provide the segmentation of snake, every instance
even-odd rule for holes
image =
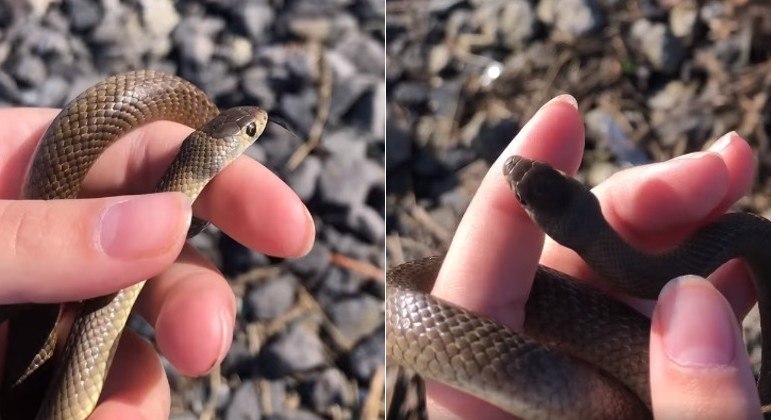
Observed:
[[[523,332],[514,332],[492,319],[477,314],[429,294],[443,261],[442,257],[429,257],[392,267],[387,273],[386,354],[389,362],[410,369],[422,377],[438,381],[489,402],[507,412],[526,419],[567,418],[606,419],[610,418],[643,419],[652,417],[649,371],[649,341],[650,319],[592,285],[545,266],[538,266],[526,305]],[[658,253],[644,253],[625,242],[603,217],[599,201],[586,186],[546,163],[515,155],[504,160],[503,175],[516,200],[543,232],[560,244],[576,251],[599,276],[602,288],[645,299],[656,299],[663,286],[674,277],[689,274],[705,277],[731,259],[740,258],[749,268],[758,297],[762,343],[771,343],[770,306],[771,256],[767,247],[771,236],[771,221],[748,212],[728,212],[696,230],[677,247]],[[757,389],[766,419],[771,401],[771,354],[763,348]]]
[[[208,96],[192,83],[174,75],[152,70],[137,70],[109,77],[89,88],[65,105],[47,129],[38,143],[25,178],[22,198],[36,200],[73,199],[78,197],[81,185],[91,166],[108,147],[125,134],[150,122],[164,120],[183,124],[195,129],[182,143],[178,153],[156,186],[155,192],[181,192],[194,201],[206,184],[261,136],[269,120],[267,112],[257,106],[242,106],[220,111]],[[97,404],[116,349],[132,308],[145,283],[143,281],[110,295],[87,300],[82,304],[68,335],[57,365],[48,369],[52,374],[36,413],[36,419],[74,420],[87,418]],[[13,392],[27,383],[39,384],[34,379],[53,358],[60,305],[21,304],[0,306],[0,321],[10,321],[8,353],[3,387],[5,404],[14,402]],[[194,217],[188,232],[188,238],[203,230],[208,222]],[[23,344],[30,339],[33,344]]]

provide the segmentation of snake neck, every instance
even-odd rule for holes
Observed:
[[[610,287],[640,298],[655,299],[666,283],[679,276],[691,274],[706,277],[731,259],[738,258],[745,262],[750,271],[756,291],[761,317],[761,340],[765,343],[771,343],[771,320],[767,314],[771,313],[771,246],[771,221],[750,213],[730,213],[721,216],[711,223],[697,230],[685,242],[670,250],[659,253],[644,253],[627,244],[603,219],[603,226],[594,240],[581,242],[575,249]],[[765,405],[771,404],[771,358],[764,354],[762,358],[758,386],[761,403]]]

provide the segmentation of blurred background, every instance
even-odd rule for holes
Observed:
[[[59,106],[107,75],[139,68],[166,70],[186,78],[206,91],[221,108],[246,104],[259,105],[286,122],[294,133],[272,128],[246,153],[273,170],[293,188],[314,215],[318,239],[311,254],[301,259],[279,260],[248,250],[213,228],[193,240],[196,246],[215,262],[231,282],[239,307],[235,338],[227,359],[208,378],[184,378],[165,362],[173,390],[171,419],[336,419],[381,417],[384,374],[383,280],[384,254],[384,128],[385,124],[384,43],[384,3],[380,0],[0,0],[0,106]],[[151,339],[153,330],[137,318],[132,326]]]
[[[386,2],[387,71],[386,210],[388,266],[445,251],[460,219],[487,168],[541,105],[558,94],[569,93],[576,97],[585,120],[587,144],[578,178],[592,187],[624,167],[660,161],[702,148],[732,129],[748,140],[756,152],[759,169],[752,193],[738,203],[737,208],[768,216],[771,196],[769,137],[771,130],[771,4],[766,0],[428,0],[420,1],[390,0]],[[753,360],[759,361],[757,319],[751,315],[745,325]]]

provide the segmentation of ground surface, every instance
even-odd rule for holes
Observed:
[[[388,123],[386,145],[388,266],[445,251],[463,213],[487,168],[535,111],[550,98],[562,93],[574,94],[585,117],[588,143],[578,177],[592,187],[623,167],[665,160],[685,153],[700,150],[721,135],[733,129],[751,142],[760,165],[752,194],[738,202],[737,208],[767,215],[771,190],[769,140],[771,129],[771,7],[768,2],[747,0],[719,1],[660,0],[623,1],[615,0],[440,0],[422,1],[390,0],[386,6]],[[757,342],[750,340],[753,357],[757,359]]]
[[[238,299],[239,315],[233,347],[221,367],[206,378],[188,379],[167,368],[173,390],[172,419],[256,419],[375,418],[381,414],[383,373],[384,161],[384,4],[376,0],[204,0],[196,1],[144,0],[0,0],[0,106],[57,106],[108,74],[141,68],[161,69],[176,73],[203,88],[222,107],[254,103],[286,121],[296,135],[280,130],[270,131],[247,153],[276,172],[298,193],[315,217],[318,244],[307,258],[281,261],[250,251],[214,229],[195,239],[195,244],[215,261],[230,281]],[[137,320],[134,325],[151,339],[153,331]]]

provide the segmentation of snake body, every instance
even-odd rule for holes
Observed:
[[[648,373],[649,319],[596,289],[567,275],[542,266],[538,268],[525,310],[524,333],[513,332],[496,322],[444,301],[428,294],[441,265],[441,258],[433,257],[400,265],[390,270],[387,277],[386,352],[390,361],[412,369],[421,375],[463,390],[523,418],[650,418],[651,399]],[[771,258],[767,245],[771,237],[771,221],[748,213],[728,213],[700,228],[678,247],[660,254],[645,254],[626,244],[604,219],[597,198],[583,185],[545,164],[514,155],[504,164],[504,174],[518,201],[544,232],[559,243],[576,251],[603,279],[609,288],[642,298],[655,299],[666,282],[681,275],[694,274],[705,277],[732,258],[742,258],[751,270],[759,300],[763,343],[770,343],[768,282],[771,278]],[[758,387],[761,402],[765,408],[771,402],[771,360],[764,348]]]
[[[176,76],[154,71],[135,71],[110,77],[85,91],[64,107],[48,128],[38,145],[27,175],[23,193],[25,199],[63,199],[76,198],[87,172],[103,151],[123,135],[140,126],[157,120],[169,120],[199,129],[185,139],[178,154],[157,185],[156,192],[179,191],[194,200],[209,180],[238,156],[261,135],[268,121],[268,115],[258,107],[239,107],[220,112],[206,95],[192,84]],[[69,334],[60,363],[36,418],[64,420],[85,419],[96,406],[122,331],[144,283],[140,282],[112,295],[86,301]],[[6,390],[12,384],[18,385],[36,372],[51,356],[56,334],[53,327],[40,342],[45,342],[34,355],[8,355],[9,360],[20,359],[18,372],[6,372]],[[10,352],[16,347],[13,314],[27,316],[37,310],[55,326],[59,310],[49,305],[0,307],[0,320],[11,317]],[[188,236],[195,235],[207,223],[194,218]]]

